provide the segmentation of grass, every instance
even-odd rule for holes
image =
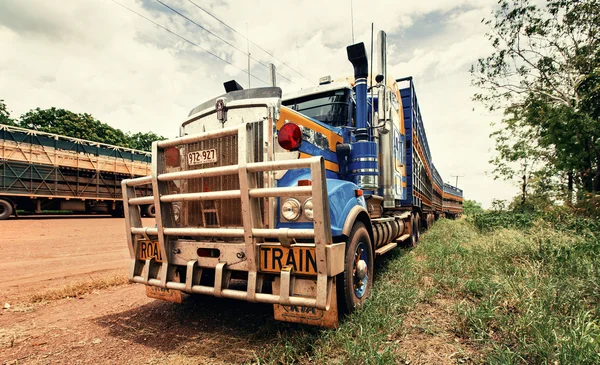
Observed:
[[[96,278],[91,278],[91,280],[84,280],[71,284],[56,288],[52,288],[32,295],[27,302],[31,303],[42,303],[47,301],[71,298],[77,298],[94,291],[111,287],[127,284],[129,279],[124,275],[115,275],[111,276]]]
[[[600,364],[600,242],[597,233],[580,224],[556,224],[537,219],[527,222],[527,227],[506,229],[499,225],[492,230],[478,229],[472,221],[439,220],[415,249],[396,250],[387,258],[379,262],[372,296],[364,307],[350,316],[334,331],[291,325],[290,331],[282,332],[255,359],[256,363],[285,363],[381,364],[429,361],[416,358],[418,354],[410,353],[411,341],[434,340],[443,335],[458,342],[456,351],[451,354],[440,354],[446,363],[528,364]],[[449,330],[436,328],[440,311],[426,312],[432,303],[443,303],[450,319]],[[416,317],[422,317],[419,335],[407,323]]]

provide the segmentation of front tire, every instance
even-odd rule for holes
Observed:
[[[338,289],[339,309],[341,313],[349,314],[362,305],[370,294],[373,278],[373,255],[372,244],[367,230],[363,223],[356,222],[348,238],[345,257],[344,272],[338,275]]]

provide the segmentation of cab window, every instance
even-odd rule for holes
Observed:
[[[333,127],[342,127],[349,124],[350,94],[350,89],[341,89],[318,94],[310,95],[289,100],[283,101],[282,104],[307,116],[332,126]]]

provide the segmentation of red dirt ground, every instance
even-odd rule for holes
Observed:
[[[269,339],[262,338],[260,328],[280,325],[272,319],[272,306],[246,303],[207,297],[191,298],[182,305],[147,299],[143,285],[124,285],[92,292],[79,297],[52,301],[42,304],[27,304],[28,298],[41,291],[80,282],[86,278],[98,279],[106,276],[123,275],[127,272],[129,254],[126,246],[123,220],[106,218],[64,218],[50,219],[31,218],[0,221],[0,248],[3,258],[0,262],[0,307],[9,302],[12,308],[0,310],[0,364],[32,363],[37,364],[58,363],[62,364],[93,363],[171,363],[210,364],[250,362],[255,354]]]

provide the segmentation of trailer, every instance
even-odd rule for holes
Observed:
[[[144,176],[150,173],[151,154],[146,152],[34,130],[5,125],[0,125],[0,219],[6,219],[13,214],[17,214],[18,210],[39,213],[44,210],[67,211],[86,213],[103,213],[118,216],[123,216],[121,184],[122,179]],[[140,207],[144,215],[154,216],[154,206],[151,204]],[[136,193],[145,195],[151,192],[147,189]]]
[[[443,212],[446,217],[451,218],[455,218],[463,214],[463,209],[463,191],[460,189],[447,183],[444,183],[443,188]]]
[[[350,313],[362,305],[371,292],[375,257],[389,252],[401,244],[416,245],[421,231],[427,229],[439,216],[460,215],[462,190],[447,188],[433,163],[412,78],[396,79],[388,77],[386,66],[386,35],[378,33],[378,72],[369,76],[365,46],[361,42],[347,47],[348,57],[354,68],[354,76],[332,80],[329,76],[321,78],[320,85],[283,96],[277,86],[245,90],[234,80],[224,83],[226,93],[194,107],[181,125],[178,139],[153,142],[151,175],[123,181],[127,242],[131,258],[129,276],[131,282],[144,284],[149,297],[179,302],[189,295],[201,294],[273,305],[275,319],[335,328],[341,314]],[[154,226],[143,226],[137,206],[151,203],[157,207]],[[135,188],[152,186],[152,195],[137,196]]]

